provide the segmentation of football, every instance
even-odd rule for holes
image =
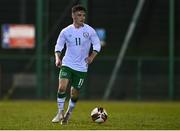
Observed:
[[[99,123],[104,123],[107,119],[108,114],[107,114],[106,110],[102,107],[98,107],[94,108],[91,112],[91,117],[94,122]]]

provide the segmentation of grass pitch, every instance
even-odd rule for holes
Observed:
[[[0,101],[0,130],[8,129],[9,130],[15,129],[16,130],[33,130],[37,129],[44,130],[76,130],[80,129],[83,130],[119,130],[130,130],[134,129],[139,130],[143,129],[150,130],[148,129],[155,130],[163,130],[167,129],[174,130],[174,129],[179,130],[180,128],[180,102],[125,102],[119,101],[121,102],[115,101],[79,101],[73,113],[68,125],[60,125],[59,123],[55,124],[51,123],[52,118],[56,115],[57,107],[55,101]],[[92,122],[90,115],[91,110],[97,106],[101,106],[106,109],[108,114],[108,118],[106,122],[102,124],[99,124]]]

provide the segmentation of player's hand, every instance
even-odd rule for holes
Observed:
[[[91,57],[87,57],[85,60],[87,64],[91,64],[93,62],[93,58]]]
[[[62,63],[60,59],[56,59],[55,64],[56,66],[60,68]]]

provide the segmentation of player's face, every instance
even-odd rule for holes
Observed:
[[[85,12],[83,11],[78,11],[74,13],[73,12],[72,16],[74,24],[78,26],[82,26],[85,21]]]

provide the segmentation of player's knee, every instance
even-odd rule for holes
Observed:
[[[60,84],[58,90],[60,92],[65,92],[66,90],[66,85],[62,84]]]

